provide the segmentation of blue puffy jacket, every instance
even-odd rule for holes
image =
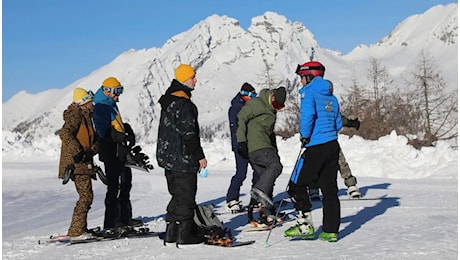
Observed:
[[[342,123],[339,104],[337,98],[333,95],[331,83],[321,77],[315,77],[312,82],[306,85],[302,88],[299,91],[301,99],[300,106],[300,134],[302,138],[310,138],[310,142],[305,146],[308,147],[326,143],[333,140],[337,140],[338,136],[338,132],[342,127]]]

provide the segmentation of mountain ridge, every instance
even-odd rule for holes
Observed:
[[[242,83],[249,82],[258,90],[262,89],[260,75],[266,67],[271,67],[275,78],[283,79],[292,92],[296,91],[298,80],[294,72],[296,65],[309,60],[311,47],[315,48],[315,57],[327,66],[326,77],[335,82],[337,96],[344,92],[351,79],[352,67],[361,68],[360,80],[365,80],[367,67],[371,57],[380,58],[385,66],[391,64],[389,71],[392,77],[409,70],[409,64],[415,62],[418,53],[429,46],[436,47],[435,52],[429,54],[434,56],[436,61],[457,55],[458,38],[457,13],[457,3],[444,6],[435,6],[422,14],[409,17],[396,26],[392,32],[374,45],[368,46],[360,45],[346,55],[319,46],[311,32],[301,22],[292,22],[284,16],[273,12],[267,12],[252,19],[248,30],[244,30],[236,19],[227,16],[212,15],[193,26],[188,30],[172,37],[162,47],[137,50],[131,49],[122,53],[109,63],[62,89],[52,89],[33,95],[21,92],[3,104],[3,154],[22,152],[33,154],[40,150],[41,145],[54,146],[57,154],[60,146],[60,139],[53,133],[63,125],[62,113],[71,101],[73,89],[78,86],[96,91],[103,79],[109,76],[116,76],[125,87],[126,91],[121,97],[119,105],[124,119],[132,125],[142,144],[155,144],[157,125],[160,108],[156,102],[169,85],[173,75],[174,68],[181,63],[188,63],[196,68],[198,81],[197,87],[193,94],[193,98],[200,111],[200,123],[202,127],[209,127],[222,132],[220,137],[225,137],[227,110],[231,99],[239,89]],[[451,87],[457,87],[457,60],[452,61],[442,63],[441,72],[448,74],[447,80]],[[439,17],[443,17],[436,26],[428,27],[432,20]],[[427,43],[425,35],[432,35]],[[407,34],[409,38],[400,38]],[[433,37],[433,31],[438,32]],[[29,106],[23,104],[35,104]]]

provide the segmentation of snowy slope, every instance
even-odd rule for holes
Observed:
[[[385,200],[371,201],[349,201],[341,203],[341,223],[338,243],[329,243],[318,240],[312,241],[290,241],[282,234],[293,222],[286,223],[281,227],[274,229],[268,241],[269,247],[264,247],[268,232],[246,233],[240,230],[247,224],[245,215],[222,215],[221,218],[239,240],[257,240],[254,245],[236,248],[223,248],[201,245],[178,249],[174,247],[165,247],[159,238],[123,239],[97,243],[67,246],[63,245],[38,245],[36,241],[46,239],[49,235],[66,233],[77,197],[72,183],[63,186],[56,177],[58,164],[56,159],[48,161],[16,158],[3,162],[2,207],[2,259],[236,259],[418,259],[458,259],[458,151],[442,141],[435,147],[417,150],[405,144],[407,140],[403,137],[392,134],[377,141],[366,141],[358,137],[340,136],[339,140],[363,194],[367,197],[386,196]],[[133,188],[131,194],[134,216],[140,218],[154,231],[163,231],[165,227],[164,215],[166,206],[170,198],[162,170],[157,167],[150,173],[133,171]],[[206,143],[204,149],[209,161],[209,178],[199,178],[197,203],[214,204],[222,212],[226,193],[234,167],[234,160],[227,140],[218,140],[211,144]],[[297,136],[287,140],[278,140],[282,162],[284,166],[283,173],[277,180],[274,193],[276,199],[282,198],[298,152],[299,142]],[[90,227],[103,224],[105,187],[101,182],[93,182],[95,197],[88,217]],[[313,207],[313,219],[316,229],[320,231],[322,217],[321,204],[315,203]],[[242,188],[242,199],[245,204],[249,202],[249,179]],[[345,186],[339,176],[339,196],[345,196]],[[289,214],[294,214],[291,204],[283,209]]]
[[[391,78],[395,79],[394,87],[402,83],[413,67],[421,50],[427,50],[429,55],[433,56],[450,89],[457,89],[458,82],[457,75],[458,67],[457,60],[458,52],[457,3],[444,6],[440,5],[430,9],[423,14],[412,16],[401,22],[390,34],[375,45],[358,47],[347,55],[321,48],[314,39],[314,35],[307,29],[308,25],[290,21],[287,17],[271,12],[253,18],[251,25],[247,31],[241,28],[237,20],[226,16],[213,15],[193,26],[188,30],[171,38],[160,48],[129,50],[121,54],[112,61],[89,75],[61,89],[54,89],[33,95],[21,92],[2,105],[3,112],[2,125],[2,157],[7,158],[46,156],[54,157],[58,155],[59,139],[54,134],[63,124],[62,113],[71,101],[73,89],[78,86],[96,91],[105,77],[116,76],[127,89],[121,97],[119,105],[124,119],[132,125],[141,143],[147,146],[155,144],[159,107],[157,100],[169,85],[175,67],[182,62],[190,63],[197,68],[198,85],[192,96],[200,112],[200,125],[216,132],[216,138],[224,137],[227,129],[226,115],[230,100],[245,81],[252,83],[258,91],[263,87],[261,75],[267,65],[272,67],[274,77],[284,82],[295,93],[299,81],[293,72],[298,64],[309,60],[311,47],[315,48],[316,58],[323,62],[327,68],[326,77],[334,81],[336,86],[335,93],[339,96],[347,89],[351,82],[353,70],[361,72],[356,77],[365,86],[370,58],[379,58],[388,69]]]

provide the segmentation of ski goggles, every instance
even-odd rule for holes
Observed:
[[[109,92],[115,95],[116,96],[118,96],[122,94],[124,90],[124,87],[123,86],[119,86],[114,88],[110,88],[102,86],[103,90],[107,92]]]
[[[280,110],[285,107],[285,106],[286,105],[282,104],[276,100],[274,95],[271,95],[271,103],[274,109],[279,110]]]
[[[241,90],[240,93],[241,95],[251,97],[249,98],[254,98],[258,95],[257,94],[256,92],[252,92]]]

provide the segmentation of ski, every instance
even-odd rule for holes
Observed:
[[[165,232],[155,232],[149,231],[147,232],[139,232],[122,234],[117,236],[113,236],[113,237],[109,236],[103,237],[105,236],[98,236],[92,239],[82,240],[78,240],[70,241],[70,245],[78,244],[87,243],[97,242],[114,240],[123,239],[145,238],[150,237],[156,237]]]

